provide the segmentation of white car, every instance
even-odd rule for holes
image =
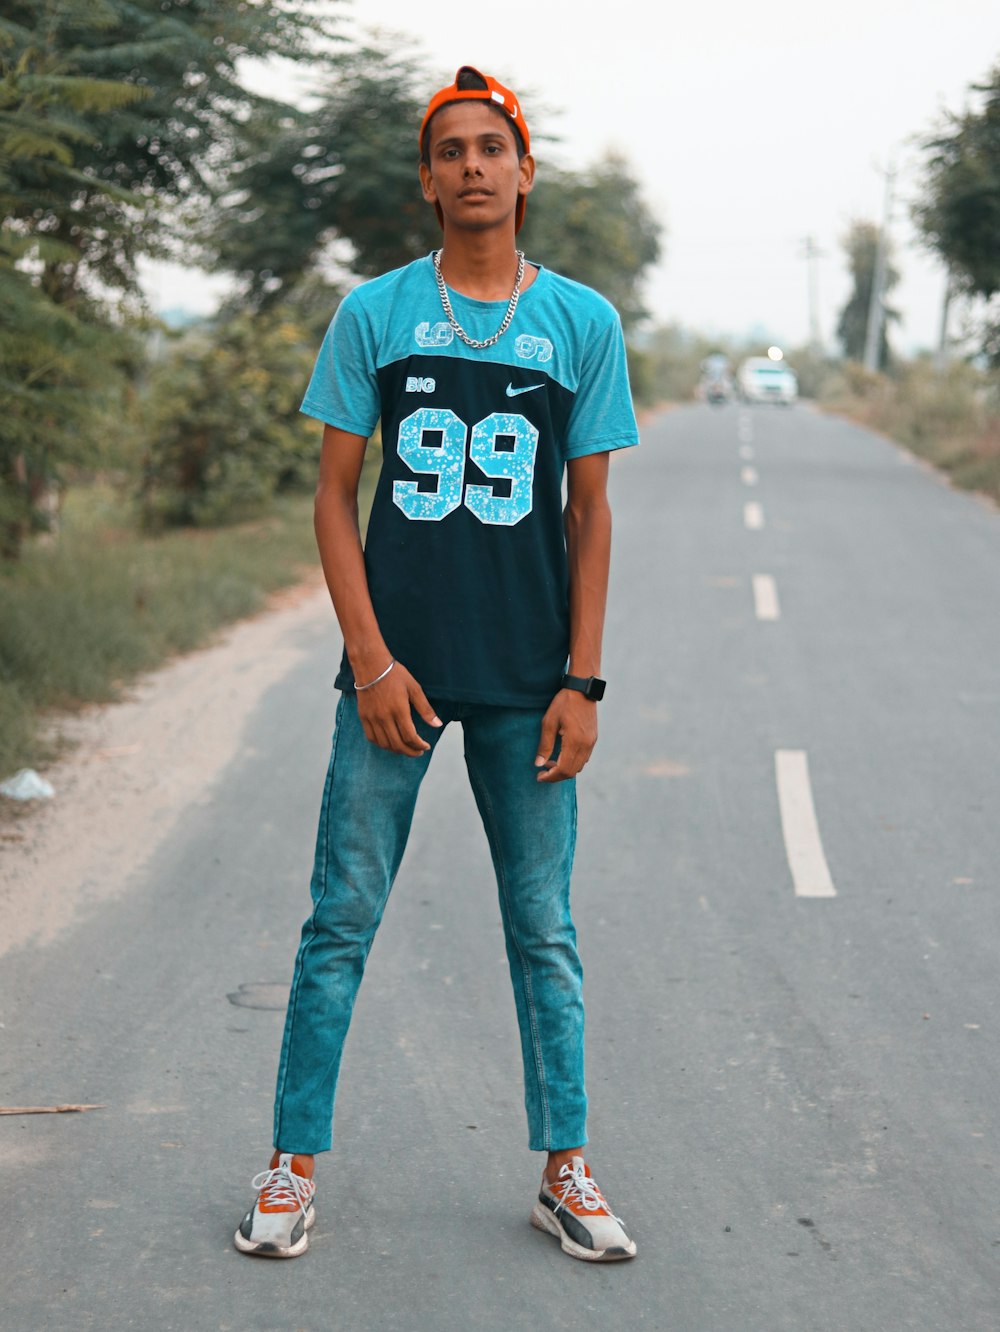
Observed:
[[[774,402],[789,406],[798,400],[798,383],[796,375],[786,363],[765,357],[749,357],[741,363],[737,376],[737,384],[739,395],[744,402],[751,403]]]

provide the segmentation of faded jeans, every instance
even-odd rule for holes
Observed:
[[[433,701],[442,722],[462,722],[467,770],[492,854],[520,1034],[530,1149],[561,1150],[587,1142],[583,1057],[584,1023],[581,968],[568,898],[576,835],[576,782],[538,783],[534,765],[543,711]],[[339,702],[331,756],[323,794],[311,888],[313,910],[302,931],[289,998],[275,1097],[274,1144],[286,1153],[314,1154],[330,1148],[334,1098],[343,1048],[365,964],[405,848],[419,787],[442,731],[416,719],[417,730],[433,747],[420,758],[392,754],[365,739],[354,694],[345,693]]]

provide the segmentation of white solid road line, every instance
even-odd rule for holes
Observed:
[[[747,502],[744,507],[744,519],[746,527],[751,530],[761,530],[764,526],[764,518],[763,509],[760,503],[754,502]]]
[[[768,621],[777,621],[780,617],[780,611],[775,581],[772,576],[764,574],[754,574],[752,581],[756,616],[759,620]]]
[[[797,750],[779,750],[774,754],[781,822],[787,858],[793,880],[795,896],[814,898],[837,896],[822,846],[812,793],[806,752]]]
[[[744,484],[751,486],[757,484],[758,479],[758,473],[754,467],[748,465],[741,468],[741,478]]]

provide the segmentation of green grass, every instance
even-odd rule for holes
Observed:
[[[126,683],[171,657],[205,643],[222,626],[260,610],[270,592],[295,583],[318,564],[312,521],[312,497],[281,498],[265,518],[231,527],[148,536],[136,532],[126,507],[109,487],[91,486],[69,492],[58,539],[31,543],[20,561],[0,568],[0,778],[23,766],[37,766],[53,755],[45,743],[43,722],[52,712],[117,698]]]

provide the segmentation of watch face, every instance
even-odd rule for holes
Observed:
[[[603,697],[605,692],[606,684],[604,680],[597,677],[591,677],[588,682],[588,686],[586,692],[586,696],[593,701],[600,701]]]

